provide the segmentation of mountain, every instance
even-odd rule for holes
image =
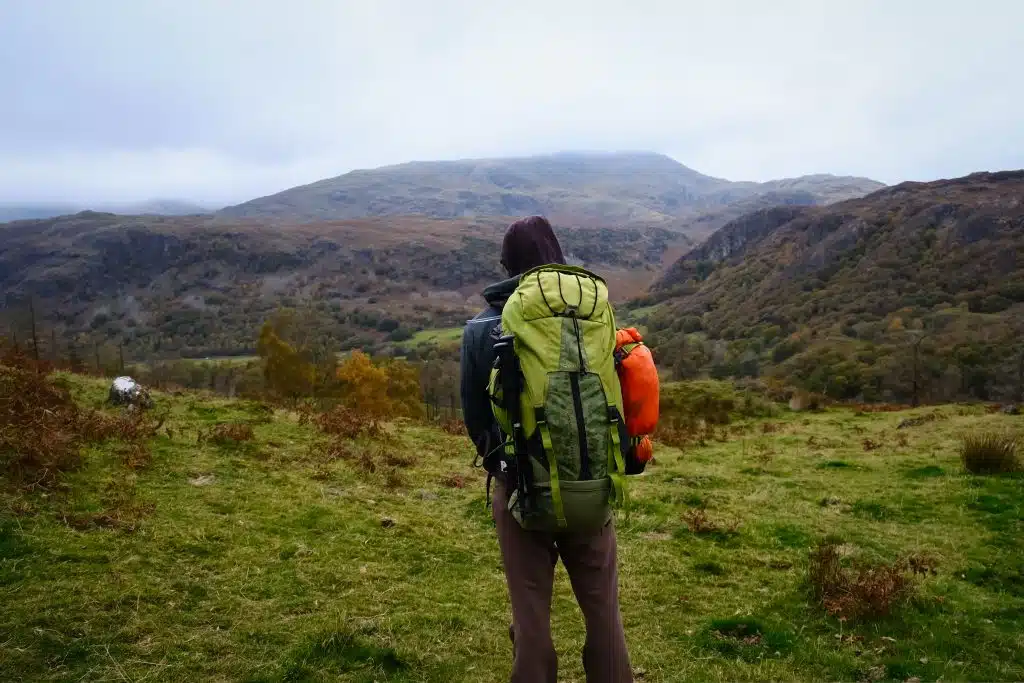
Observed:
[[[188,215],[209,213],[210,209],[187,201],[169,199],[156,199],[141,202],[127,203],[98,203],[91,205],[85,205],[65,203],[57,204],[0,204],[0,223],[19,220],[41,219],[73,214],[85,210],[101,211],[126,215]]]
[[[735,182],[706,176],[658,153],[565,153],[532,157],[407,163],[370,170],[356,171],[222,209],[220,215],[235,217],[270,217],[305,221],[376,216],[421,215],[442,218],[544,214],[558,223],[605,226],[662,223],[684,228],[686,218],[772,193],[798,195],[806,202],[820,204],[862,195],[884,186],[870,179],[814,176],[765,183]]]
[[[1011,395],[1024,387],[1024,171],[1008,171],[926,183],[905,183],[831,206],[792,206],[763,209],[730,222],[668,268],[644,303],[655,306],[646,321],[661,357],[680,377],[708,372],[723,376],[773,375],[837,397],[908,398],[916,382],[920,394],[927,380],[930,395],[946,398]]]
[[[502,219],[441,220],[417,217],[359,219],[302,225],[274,221],[203,216],[166,217],[125,216],[91,211],[50,219],[0,224],[0,287],[6,296],[0,333],[28,336],[27,301],[30,296],[46,330],[55,329],[59,343],[124,343],[129,354],[136,358],[207,354],[236,354],[251,351],[261,323],[280,306],[300,308],[310,313],[309,329],[343,348],[379,349],[384,343],[402,343],[417,330],[460,325],[481,306],[481,287],[502,277],[497,259],[506,222]],[[604,274],[616,302],[641,295],[670,261],[693,245],[686,237],[660,228],[635,229],[558,228],[558,234],[569,259]]]
[[[125,215],[193,215],[211,213],[211,208],[184,200],[168,199],[153,199],[140,202],[116,204],[99,204],[91,208],[92,210],[115,213]]]
[[[72,205],[60,204],[0,204],[0,223],[18,220],[39,219],[52,217],[74,213],[81,208]]]

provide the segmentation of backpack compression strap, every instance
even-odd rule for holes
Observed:
[[[626,493],[624,474],[626,470],[622,454],[620,437],[619,433],[620,417],[617,409],[613,406],[608,406],[609,432],[609,476],[611,480],[613,489],[613,502],[624,507],[628,504]]]
[[[559,527],[564,529],[567,525],[559,482],[558,467],[554,452],[553,444],[543,408],[537,407],[535,411],[537,428],[540,434],[543,448],[547,455],[550,472],[551,493],[553,506]]]

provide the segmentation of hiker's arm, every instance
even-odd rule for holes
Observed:
[[[485,400],[488,377],[480,366],[478,343],[471,326],[467,326],[463,336],[461,351],[460,391],[464,422],[468,433],[481,455],[486,454],[480,450],[486,448],[492,419],[489,402]]]

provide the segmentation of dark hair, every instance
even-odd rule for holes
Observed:
[[[566,264],[560,245],[548,220],[540,216],[532,216],[515,221],[510,225],[504,236],[501,253],[501,262],[510,277],[519,275],[538,266],[556,263]]]

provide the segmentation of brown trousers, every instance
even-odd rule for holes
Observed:
[[[587,683],[633,683],[632,673],[619,609],[615,530],[611,522],[598,533],[585,535],[539,533],[522,529],[507,508],[507,493],[500,481],[496,480],[493,511],[511,601],[514,659],[511,683],[557,683],[557,658],[551,635],[550,616],[555,566],[560,556],[568,573],[572,588],[585,619],[586,640],[583,652],[583,661]]]

